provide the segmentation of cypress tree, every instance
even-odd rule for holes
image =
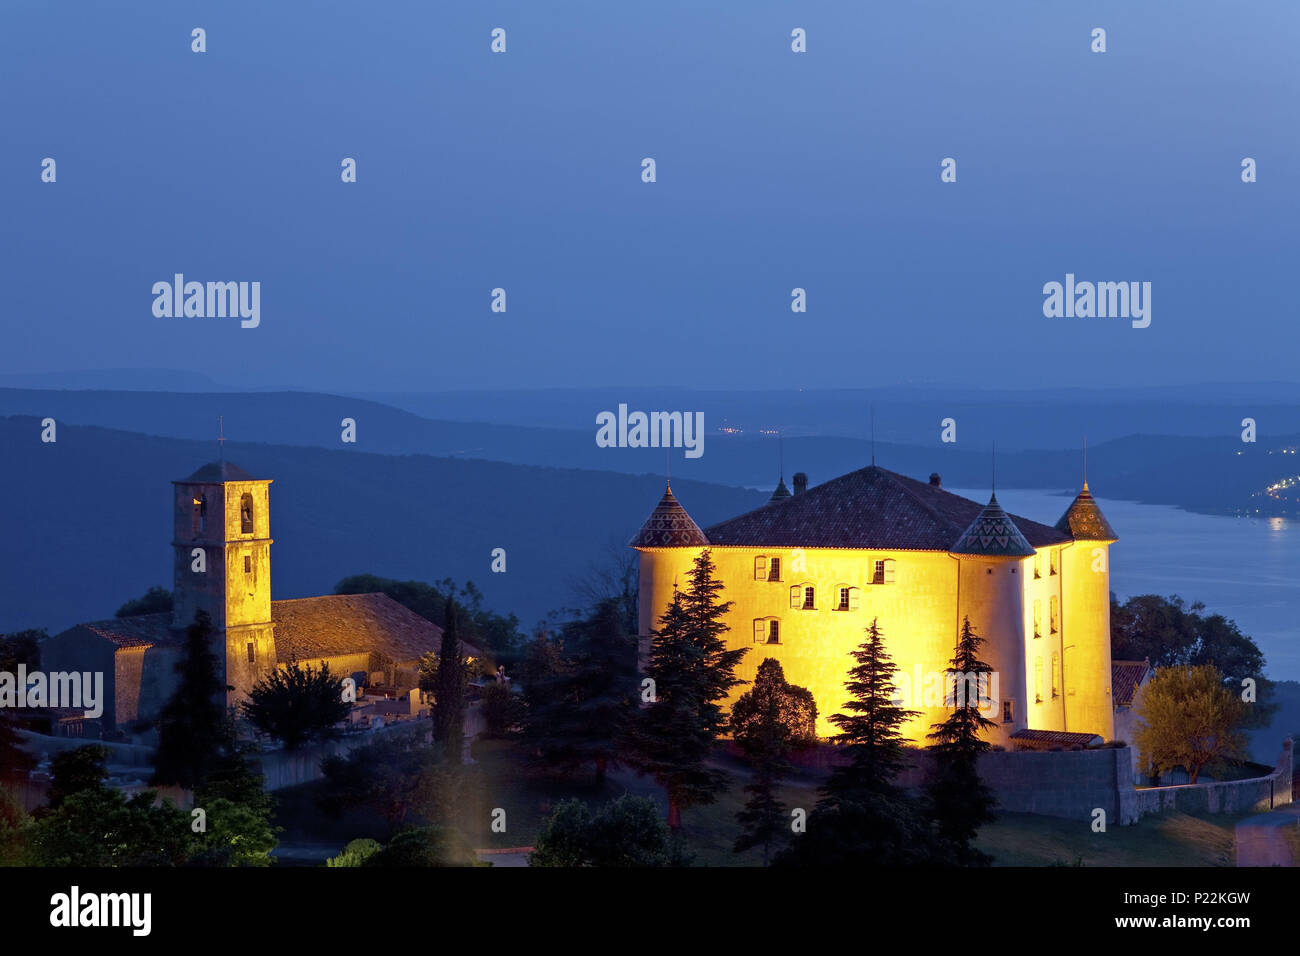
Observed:
[[[443,745],[446,757],[453,764],[461,764],[464,744],[465,697],[467,683],[465,662],[462,655],[458,633],[458,610],[454,599],[448,597],[446,605],[446,621],[441,640],[437,677],[437,689],[434,708],[434,739]]]
[[[935,741],[930,748],[935,757],[934,773],[928,788],[939,839],[960,865],[987,865],[992,859],[971,845],[981,825],[993,819],[996,798],[978,775],[978,757],[992,746],[979,734],[997,725],[980,712],[981,698],[987,698],[992,667],[979,659],[979,648],[983,640],[965,617],[949,672],[954,692],[950,703],[954,710],[947,719],[933,725],[928,739]]]
[[[154,784],[164,785],[171,784],[193,789],[203,781],[211,770],[224,763],[235,747],[233,728],[225,707],[226,686],[218,659],[212,648],[213,632],[210,616],[200,610],[186,632],[186,638],[176,668],[180,678],[176,691],[163,708],[158,722],[159,743],[155,758]]]

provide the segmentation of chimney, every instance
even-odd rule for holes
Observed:
[[[936,472],[929,475],[929,483],[932,487],[939,488],[941,487],[941,476]]]
[[[808,486],[808,478],[805,472],[799,472],[793,475],[794,492],[795,496],[806,491]]]

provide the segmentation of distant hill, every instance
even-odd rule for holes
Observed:
[[[237,441],[320,447],[342,453],[421,454],[639,474],[664,474],[667,465],[662,448],[597,448],[594,411],[582,428],[560,429],[431,419],[366,399],[303,392],[193,393],[0,389],[0,415],[50,416],[61,422],[215,443],[217,418],[223,416],[226,434]],[[1209,513],[1235,513],[1265,506],[1251,496],[1270,484],[1300,473],[1300,457],[1280,452],[1300,444],[1300,434],[1278,435],[1276,422],[1261,417],[1259,442],[1245,445],[1234,427],[1213,438],[1140,433],[1089,445],[1089,472],[1094,489],[1102,496],[1173,505]],[[786,477],[803,470],[814,484],[869,464],[874,450],[867,440],[829,436],[789,437],[779,445],[774,437],[717,433],[707,416],[703,457],[688,460],[678,448],[671,455],[671,474],[700,481],[765,488],[775,486],[783,447]],[[948,486],[987,487],[991,473],[991,448],[970,438],[963,409],[955,445],[940,442],[938,420],[908,443],[877,441],[873,454],[881,465],[923,479],[936,470]],[[1010,451],[998,440],[997,479],[1003,487],[1078,489],[1082,470],[1081,448]],[[357,421],[357,445],[340,443],[342,419]]]
[[[493,610],[516,613],[528,628],[552,609],[573,605],[571,582],[627,542],[663,494],[663,478],[411,455],[395,456],[230,441],[225,456],[257,476],[271,478],[272,590],[276,600],[326,593],[344,576],[362,572],[403,579],[475,581]],[[79,621],[111,617],[118,606],[156,584],[171,586],[171,483],[216,457],[215,444],[64,424],[55,444],[41,444],[37,419],[0,417],[0,447],[5,505],[0,511],[0,540],[24,545],[0,549],[0,631],[44,626],[53,633]],[[674,491],[703,525],[761,505],[766,494],[675,478]],[[507,550],[507,573],[490,573],[490,552],[499,546]]]
[[[778,430],[788,438],[813,436],[867,439],[870,433],[869,412],[874,408],[876,438],[886,443],[918,445],[938,440],[939,423],[950,416],[959,423],[959,441],[984,450],[995,440],[1000,450],[1079,448],[1085,434],[1094,445],[1135,434],[1212,437],[1235,433],[1243,416],[1256,418],[1267,436],[1300,432],[1300,385],[1287,382],[1107,389],[976,389],[942,385],[857,389],[714,390],[631,386],[574,389],[469,391],[421,393],[377,392],[358,395],[426,417],[539,427],[585,428],[597,410],[625,402],[630,408],[702,410],[710,427],[725,425],[740,429],[750,438]]]

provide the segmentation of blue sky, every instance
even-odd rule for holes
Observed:
[[[905,381],[969,385],[1127,385],[1298,378],[1295,282],[1299,170],[1300,4],[1279,0],[1241,6],[1207,2],[792,3],[369,3],[138,2],[81,8],[9,0],[0,9],[0,199],[5,291],[0,373],[124,367],[186,368],[232,384],[298,386],[324,390],[492,388],[638,384],[763,388],[873,386]],[[1122,320],[1044,318],[1042,286],[1070,272],[1085,280],[1152,282],[1152,326],[1138,330]],[[178,272],[198,281],[261,281],[263,323],[153,317],[151,285]],[[958,183],[939,182],[939,161],[957,158]],[[342,157],[358,160],[358,183],[340,183]],[[790,312],[790,290],[807,288],[808,313]],[[190,29],[206,28],[208,52],[190,53]],[[791,28],[807,29],[808,53],[790,52]],[[489,291],[507,289],[508,312],[489,312]],[[507,29],[508,53],[492,55],[489,32]],[[57,159],[58,182],[40,183],[40,160]],[[1256,158],[1260,181],[1242,184],[1240,161]],[[655,157],[659,182],[641,183],[640,161]],[[1090,31],[1107,29],[1107,53],[1090,53]]]

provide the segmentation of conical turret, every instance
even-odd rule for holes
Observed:
[[[668,486],[661,500],[646,520],[637,534],[629,543],[632,548],[700,547],[709,545],[707,538],[672,493]]]
[[[1085,480],[1081,491],[1055,525],[1056,529],[1070,535],[1076,540],[1102,541],[1113,542],[1119,539],[1092,496]]]
[[[1035,551],[1011,518],[1001,507],[993,493],[989,502],[949,551],[954,554],[969,555],[1015,557],[1019,558],[1032,556]]]

